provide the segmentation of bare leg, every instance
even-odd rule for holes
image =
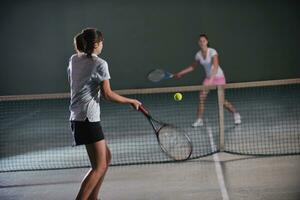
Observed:
[[[100,188],[104,179],[105,175],[107,171],[106,169],[106,171],[102,177],[101,177],[96,186],[92,192],[89,197],[89,200],[96,200],[98,199],[98,195],[100,190]],[[107,167],[110,163],[111,159],[111,153],[108,147],[107,148],[107,154],[106,159]]]
[[[107,148],[105,140],[102,140],[95,143],[86,145],[86,149],[92,166],[91,170],[87,173],[81,184],[81,187],[78,194],[76,198],[76,200],[87,200],[101,178],[104,177],[105,173],[106,172],[108,167],[107,162]]]
[[[233,105],[227,100],[226,101],[225,96],[224,97],[223,95],[222,99],[224,99],[224,106],[228,111],[232,113],[236,113],[237,112]],[[224,96],[225,95],[225,91],[224,90]]]
[[[226,100],[224,96],[222,97],[224,100],[224,106],[227,110],[233,114],[234,119],[234,123],[236,124],[240,124],[241,122],[241,117],[240,115],[232,104],[227,100]]]
[[[236,113],[237,112],[235,108],[229,101],[225,99],[224,103],[224,107],[230,112],[232,113]]]
[[[208,91],[204,90],[200,92],[199,98],[199,102],[198,106],[197,115],[198,119],[200,118],[202,119],[203,117],[205,102],[207,95],[210,92],[207,90]]]

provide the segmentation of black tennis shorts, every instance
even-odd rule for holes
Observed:
[[[84,121],[71,121],[71,125],[72,133],[74,138],[74,142],[73,146],[95,143],[96,142],[104,139],[104,135],[102,129],[100,121],[96,122],[90,122],[87,117],[87,119]]]

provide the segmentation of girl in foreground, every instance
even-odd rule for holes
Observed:
[[[106,143],[100,122],[100,89],[103,97],[107,100],[125,104],[130,104],[137,110],[141,104],[139,101],[121,96],[112,91],[110,87],[110,76],[107,62],[99,57],[97,56],[101,53],[103,46],[103,37],[101,32],[93,28],[89,28],[84,30],[74,38],[77,53],[71,56],[68,68],[68,73],[71,93],[70,108],[70,118],[72,131],[74,138],[75,145],[85,145],[89,159],[91,164],[91,168],[82,181],[80,189],[75,200],[97,200],[99,191],[111,159],[111,153]]]

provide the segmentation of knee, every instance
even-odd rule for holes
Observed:
[[[108,164],[106,162],[102,162],[104,163],[101,163],[92,169],[96,175],[98,175],[99,177],[103,176],[101,175],[106,172],[108,168]]]
[[[225,98],[224,100],[224,105],[227,106],[229,105],[229,103]]]

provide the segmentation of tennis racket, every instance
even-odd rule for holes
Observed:
[[[174,77],[174,75],[172,73],[164,71],[165,70],[159,69],[155,69],[153,70],[149,73],[147,77],[149,78],[147,79],[153,82],[158,82],[164,80],[170,79]]]
[[[180,129],[174,126],[157,120],[152,117],[147,109],[142,105],[138,109],[143,113],[150,123],[156,135],[159,144],[163,152],[171,158],[176,161],[183,161],[189,159],[192,153],[192,144],[190,138]]]

